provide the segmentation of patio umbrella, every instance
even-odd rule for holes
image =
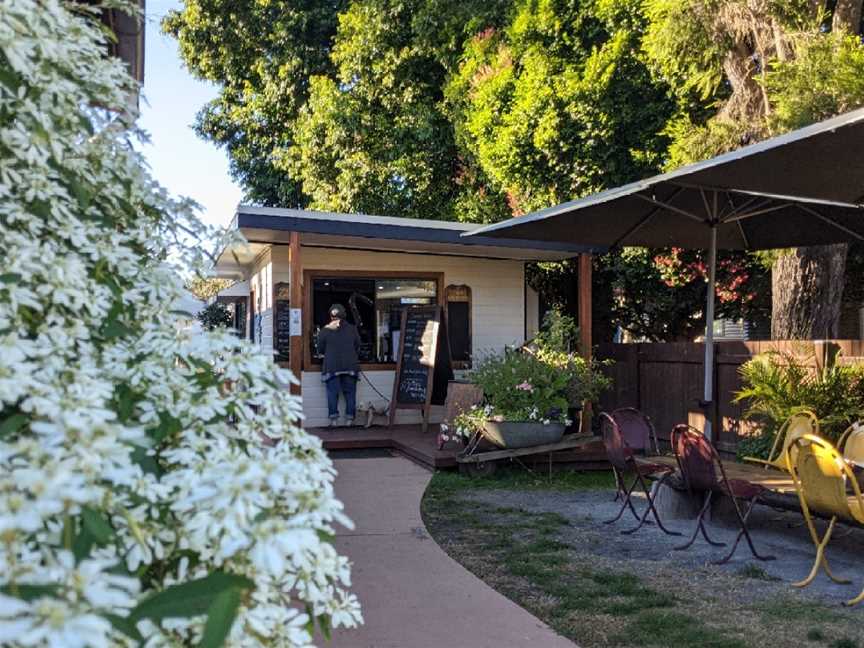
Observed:
[[[709,274],[706,309],[704,405],[710,406],[713,390],[713,328],[717,249],[756,250],[829,244],[864,240],[864,208],[858,204],[864,194],[864,109],[670,172],[472,231],[465,235],[579,243],[597,246],[628,246],[696,248],[709,250]],[[710,418],[706,422],[706,435],[711,438]]]

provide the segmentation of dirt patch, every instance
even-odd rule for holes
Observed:
[[[778,553],[778,560],[767,562],[753,561],[746,546],[740,546],[733,561],[721,568],[708,563],[723,553],[700,540],[686,553],[672,550],[680,542],[649,526],[628,537],[619,532],[633,524],[632,518],[611,526],[601,523],[618,512],[611,489],[594,477],[560,480],[515,483],[507,476],[475,483],[452,474],[439,474],[434,477],[424,499],[423,513],[428,530],[448,554],[495,588],[584,648],[614,646],[707,646],[717,648],[740,648],[768,646],[858,647],[864,608],[844,609],[839,602],[856,594],[864,584],[860,556],[861,538],[855,535],[844,538],[832,566],[853,579],[854,586],[843,587],[820,581],[806,590],[792,589],[789,582],[804,577],[813,561],[813,549],[803,529],[785,527],[792,521],[769,509],[754,514],[758,549]],[[734,540],[735,530],[713,523],[708,531],[723,541]],[[682,520],[669,526],[687,532],[691,524]]]

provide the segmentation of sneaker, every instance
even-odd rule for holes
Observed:
[[[348,418],[345,423],[345,427],[354,427],[354,418]]]
[[[337,427],[338,418],[330,418],[327,427],[332,428]]]

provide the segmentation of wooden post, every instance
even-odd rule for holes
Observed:
[[[302,378],[302,360],[304,353],[304,347],[302,317],[309,315],[302,313],[303,295],[302,278],[303,274],[302,269],[301,249],[299,233],[291,231],[289,241],[289,273],[290,283],[289,287],[290,297],[289,306],[292,312],[292,323],[296,312],[300,314],[300,325],[290,331],[289,368],[299,382]],[[301,385],[292,385],[291,393],[299,396],[301,392]]]
[[[580,333],[580,343],[582,354],[586,361],[590,362],[592,357],[592,256],[588,254],[581,254],[579,258],[578,275],[579,292],[578,297],[578,322]],[[591,422],[592,416],[590,403],[583,403],[581,431],[585,434],[591,434]]]
[[[580,331],[580,343],[583,356],[589,362],[592,356],[592,256],[588,254],[581,254],[579,258],[578,277],[579,290],[578,301],[578,323]]]

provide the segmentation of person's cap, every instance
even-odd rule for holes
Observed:
[[[334,304],[330,307],[329,314],[331,318],[346,319],[346,311],[343,305],[336,303],[338,304]]]

